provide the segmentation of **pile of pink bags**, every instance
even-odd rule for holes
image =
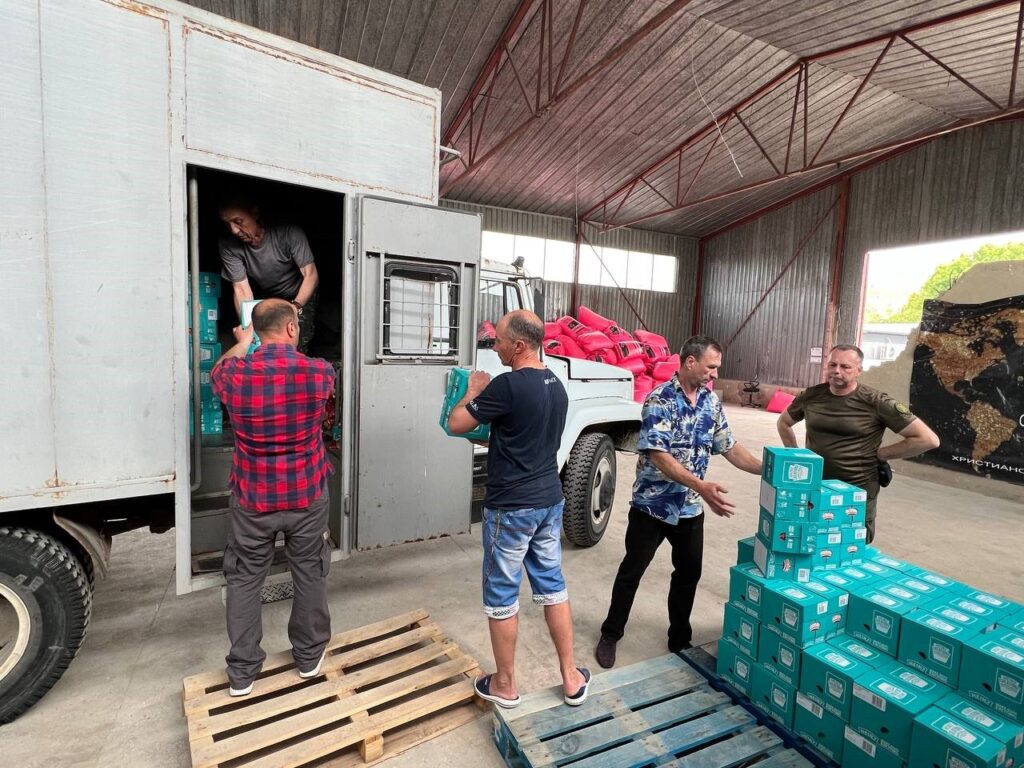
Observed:
[[[631,372],[634,377],[634,399],[641,403],[655,386],[669,380],[679,367],[679,355],[671,354],[667,340],[658,334],[643,330],[630,334],[618,325],[585,307],[580,307],[578,320],[567,315],[554,322],[545,323],[545,351],[550,354],[590,360],[617,366]]]

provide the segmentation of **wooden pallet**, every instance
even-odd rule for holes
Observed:
[[[730,768],[755,764],[757,768],[810,768],[812,764],[797,752],[784,747],[781,737],[757,723],[755,717],[724,694],[711,688],[706,677],[675,655],[668,655],[594,676],[587,702],[575,708],[564,705],[560,686],[525,696],[520,708],[495,711],[495,737],[498,749],[509,768],[538,768],[571,764],[571,768],[621,768],[654,766],[680,768]]]
[[[290,651],[269,655],[249,697],[231,698],[223,669],[185,678],[183,700],[194,768],[211,768],[224,765],[273,768],[313,765],[343,768],[380,761],[470,721],[490,710],[490,706],[475,696],[472,681],[478,674],[478,663],[459,649],[422,609],[333,636],[319,676],[307,680],[299,679]]]

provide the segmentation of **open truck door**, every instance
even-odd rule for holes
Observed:
[[[469,531],[472,484],[472,445],[466,440],[446,436],[437,422],[450,368],[473,365],[481,233],[479,216],[431,207],[364,197],[359,200],[358,272],[360,276],[360,342],[358,351],[355,523],[354,548],[365,549]]]

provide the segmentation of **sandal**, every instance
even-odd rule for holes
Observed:
[[[503,708],[509,709],[519,706],[522,700],[518,695],[513,699],[503,697],[490,692],[490,685],[493,674],[483,676],[475,680],[474,685],[475,691],[478,696]]]

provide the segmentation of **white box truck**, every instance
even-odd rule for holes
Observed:
[[[436,424],[448,368],[475,364],[478,306],[500,282],[502,312],[531,299],[527,277],[498,269],[481,283],[479,217],[437,208],[441,93],[175,2],[118,0],[5,0],[0,9],[0,324],[8,358],[0,370],[2,459],[0,463],[0,724],[16,717],[46,693],[70,663],[87,632],[94,577],[106,574],[112,535],[131,529],[174,530],[177,593],[219,584],[233,438],[228,424],[222,434],[203,435],[191,383],[201,376],[200,343],[189,343],[199,324],[200,272],[219,272],[217,204],[228,191],[241,189],[306,229],[321,273],[316,350],[339,370],[330,523],[336,554],[469,530],[473,451],[468,441],[446,437]],[[551,360],[577,400],[560,456],[574,498],[566,528],[579,543],[595,543],[606,524],[615,477],[611,446],[627,447],[640,418],[629,374],[586,362]],[[235,319],[229,289],[220,297],[218,334],[228,344]]]

